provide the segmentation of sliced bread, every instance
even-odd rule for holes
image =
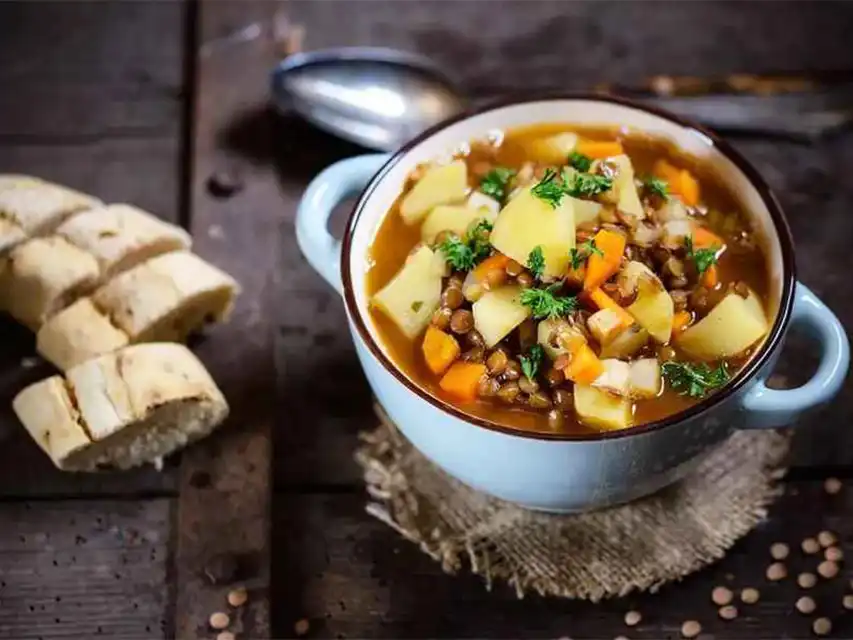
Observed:
[[[89,360],[68,370],[65,377],[55,376],[31,385],[19,393],[13,401],[14,411],[32,437],[60,470],[93,471],[105,468],[130,468],[146,463],[155,463],[189,443],[207,435],[227,418],[228,404],[204,367],[185,346],[173,343],[149,343],[126,347],[110,354]]]

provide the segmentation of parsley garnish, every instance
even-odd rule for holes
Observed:
[[[544,351],[541,345],[535,344],[530,349],[527,355],[520,355],[519,358],[523,374],[529,379],[533,380],[540,366],[544,356]]]
[[[664,180],[651,176],[644,179],[644,187],[650,194],[658,196],[667,201],[669,197],[669,190],[668,183]]]
[[[568,155],[568,164],[580,172],[588,172],[592,164],[592,159],[584,154],[574,151]]]
[[[577,248],[572,248],[570,251],[570,258],[571,268],[575,270],[579,269],[585,261],[588,258],[594,253],[604,258],[604,254],[602,250],[596,246],[594,239],[589,239],[583,243]]]
[[[439,249],[444,255],[446,260],[454,269],[462,271],[472,270],[476,263],[475,255],[472,249],[458,237],[454,235],[449,237],[439,245]]]
[[[589,197],[599,194],[612,188],[612,179],[602,175],[593,174],[574,171],[570,173],[564,171],[559,178],[556,172],[551,169],[547,169],[542,180],[532,188],[531,193],[535,196],[545,201],[553,208],[557,208],[565,194],[574,197]]]
[[[681,394],[693,397],[701,397],[711,390],[723,386],[729,379],[729,375],[725,365],[721,363],[715,370],[704,363],[698,364],[670,361],[662,364],[662,374],[672,388]]]
[[[568,194],[574,197],[579,197],[583,196],[590,197],[612,189],[612,179],[602,175],[576,172],[573,176],[572,182],[567,185]]]
[[[686,236],[685,241],[686,255],[693,259],[700,276],[709,268],[717,263],[717,252],[720,248],[706,248],[694,250],[693,240],[692,236]]]
[[[546,170],[542,180],[531,189],[531,194],[548,203],[551,207],[556,209],[559,205],[562,198],[566,193],[564,184],[559,180],[556,172],[550,168]]]
[[[493,226],[488,220],[481,219],[468,231],[468,244],[474,255],[475,263],[487,258],[491,252],[491,246],[489,238],[489,234],[492,230]]]
[[[531,309],[534,319],[555,318],[567,315],[578,308],[577,298],[573,296],[561,297],[555,295],[562,285],[560,281],[544,289],[531,288],[522,290],[520,297],[520,302]]]
[[[536,278],[541,279],[545,268],[545,259],[541,245],[537,245],[529,254],[526,266]]]
[[[481,180],[480,189],[485,195],[490,196],[502,204],[507,194],[507,189],[509,181],[516,175],[516,171],[503,167],[495,167]]]

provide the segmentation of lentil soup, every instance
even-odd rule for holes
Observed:
[[[552,124],[515,129],[470,145],[447,162],[418,166],[378,228],[369,252],[367,282],[371,319],[392,360],[405,374],[434,396],[470,414],[520,429],[542,432],[584,433],[627,428],[673,415],[721,389],[747,361],[769,330],[767,266],[747,219],[723,184],[696,162],[665,141],[619,128],[581,128]]]

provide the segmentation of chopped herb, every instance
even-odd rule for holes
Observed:
[[[705,248],[694,250],[693,237],[688,235],[685,239],[686,256],[692,258],[700,276],[709,268],[717,263],[717,253],[720,248]]]
[[[496,167],[489,172],[482,180],[480,184],[480,189],[485,195],[489,196],[502,203],[506,197],[510,180],[516,175],[516,171],[503,167]]]
[[[572,248],[570,251],[570,258],[571,268],[575,270],[579,269],[586,260],[588,258],[594,253],[604,258],[604,254],[602,250],[596,246],[594,239],[589,239],[576,248]]]
[[[709,391],[723,386],[730,379],[725,365],[721,363],[715,370],[704,363],[696,364],[672,361],[663,363],[662,368],[663,376],[672,388],[681,394],[693,397],[702,397]]]
[[[534,379],[544,357],[544,351],[541,345],[535,344],[530,349],[527,355],[518,356],[520,361],[523,374],[530,380]]]
[[[580,172],[588,172],[592,164],[592,159],[584,154],[574,151],[568,155],[568,164]]]
[[[543,178],[531,190],[532,195],[548,203],[552,208],[556,209],[559,205],[561,200],[566,193],[564,184],[559,180],[556,172],[549,168],[545,172]]]
[[[419,312],[420,310],[423,306],[423,301],[419,300],[412,302],[411,306],[411,310],[415,313]]]
[[[667,181],[651,176],[644,179],[644,188],[651,194],[658,196],[667,201],[669,197],[669,189]]]
[[[472,248],[455,235],[454,235],[449,237],[439,245],[439,249],[444,255],[445,259],[454,269],[462,271],[472,270],[476,263],[476,258]]]
[[[568,194],[574,197],[580,197],[584,196],[589,197],[605,192],[612,188],[612,179],[603,175],[575,172],[571,177],[571,181],[566,181],[565,187]]]
[[[488,220],[481,219],[468,231],[468,244],[474,255],[475,262],[478,262],[488,257],[491,252],[491,247],[489,235],[492,230],[493,226]]]
[[[520,297],[521,303],[530,308],[534,319],[555,318],[567,315],[578,308],[577,298],[573,296],[563,297],[555,295],[562,285],[560,281],[544,289],[531,288],[522,290]]]
[[[545,259],[541,245],[537,245],[529,254],[526,266],[536,278],[541,279],[544,273],[545,265]]]

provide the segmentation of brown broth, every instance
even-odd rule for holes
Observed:
[[[723,184],[693,157],[683,154],[669,142],[634,132],[627,134],[618,127],[583,128],[562,124],[544,124],[507,131],[499,146],[473,144],[470,152],[465,156],[472,188],[477,185],[477,175],[486,172],[482,169],[494,164],[517,168],[530,159],[525,150],[525,144],[533,139],[568,131],[579,133],[585,138],[608,140],[618,139],[631,159],[638,177],[649,174],[655,161],[662,158],[690,171],[700,180],[703,203],[709,208],[738,218],[738,229],[749,230],[749,225],[735,200]],[[420,340],[411,341],[380,311],[370,308],[370,316],[392,360],[404,373],[432,395],[473,415],[519,429],[550,433],[546,415],[523,407],[505,406],[491,400],[478,400],[468,404],[449,399],[440,391],[436,377],[428,370],[420,353]],[[406,225],[398,213],[398,201],[385,217],[376,232],[368,257],[367,292],[369,296],[380,290],[399,270],[410,252],[420,240],[420,227]],[[719,259],[718,268],[721,282],[745,281],[766,303],[769,284],[765,259],[760,248],[747,252],[726,251]],[[666,388],[656,399],[635,402],[635,424],[648,423],[677,413],[697,403],[698,399],[686,397]],[[569,433],[584,434],[598,431],[568,418],[563,431]],[[748,360],[748,355],[737,361],[730,360],[732,374]],[[714,224],[708,219],[708,227],[725,236],[719,224]],[[407,185],[402,194],[407,192],[411,185]]]

